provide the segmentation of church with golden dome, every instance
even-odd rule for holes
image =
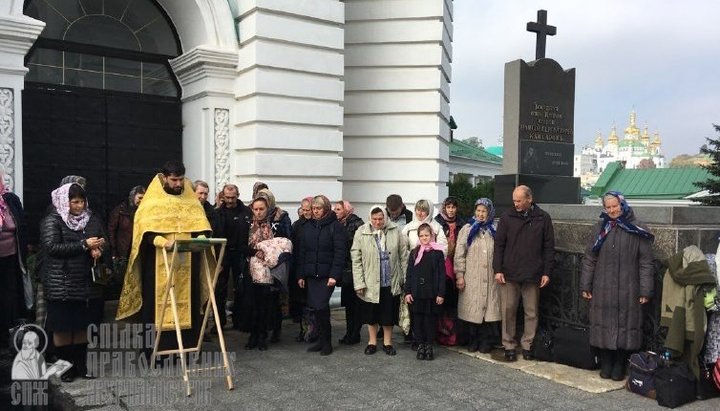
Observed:
[[[602,173],[610,163],[618,161],[624,163],[625,169],[646,168],[666,168],[665,158],[662,152],[662,145],[659,132],[655,131],[651,137],[647,124],[642,130],[637,125],[637,115],[634,110],[630,113],[628,126],[624,130],[623,136],[620,140],[616,126],[612,127],[606,142],[600,131],[596,137],[592,146],[586,146],[582,149],[581,154],[575,156],[575,176],[580,177],[584,180],[591,180]]]

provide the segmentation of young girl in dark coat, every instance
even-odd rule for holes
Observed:
[[[405,284],[405,300],[414,316],[413,330],[418,346],[416,358],[420,360],[434,360],[433,344],[436,320],[441,310],[445,294],[445,265],[442,247],[433,241],[433,229],[427,224],[421,224],[418,228],[419,245],[410,253]]]

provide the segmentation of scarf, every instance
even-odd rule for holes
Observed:
[[[344,215],[342,219],[338,220],[344,225],[346,225],[347,219],[350,215],[354,213],[354,208],[349,201],[345,200],[342,201],[344,211]]]
[[[69,190],[72,184],[78,184],[76,183],[67,183],[52,191],[51,196],[53,205],[60,216],[70,230],[75,231],[83,230],[88,222],[91,214],[86,204],[85,208],[80,215],[74,215],[70,213],[70,207]]]
[[[428,244],[424,245],[418,245],[417,250],[417,254],[414,263],[416,267],[420,262],[421,261],[425,251],[429,251],[436,250],[443,251],[443,247],[435,242],[433,241]]]
[[[5,215],[6,217],[8,210],[8,206],[4,197],[5,194],[9,192],[8,188],[4,185],[4,176],[0,173],[0,229],[1,231],[4,224]]]
[[[483,233],[488,230],[494,239],[496,230],[493,224],[495,213],[495,209],[491,200],[487,198],[480,198],[475,203],[475,208],[480,205],[485,206],[488,210],[488,215],[485,221],[479,221],[472,217],[469,222],[471,226],[467,241],[467,246],[470,247],[470,246],[479,233]]]
[[[253,221],[250,231],[250,235],[249,244],[251,248],[257,248],[257,246],[260,242],[274,238],[273,237],[272,229],[270,225],[266,219],[260,221],[256,220]]]
[[[603,197],[610,195],[616,197],[620,202],[623,214],[616,219],[612,219],[604,210],[600,215],[602,222],[602,227],[597,237],[592,249],[593,252],[598,252],[607,238],[607,236],[614,227],[617,226],[630,233],[652,241],[654,240],[654,235],[642,228],[637,226],[630,221],[631,217],[634,216],[632,209],[627,203],[622,193],[615,191],[608,191]]]

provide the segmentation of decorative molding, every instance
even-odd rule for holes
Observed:
[[[45,26],[44,22],[25,16],[19,16],[5,15],[0,17],[0,51],[24,56],[42,31]]]
[[[14,93],[13,89],[7,88],[0,88],[0,166],[4,169],[5,175],[5,183],[11,191],[14,185],[14,144],[15,139],[14,98]]]
[[[216,108],[214,111],[214,130],[215,152],[215,177],[216,191],[220,191],[229,180],[229,158],[230,152],[229,148],[230,144],[229,139],[229,109]]]
[[[237,50],[220,50],[203,47],[197,47],[185,53],[170,61],[170,63],[181,85],[184,87],[190,84],[210,77],[219,78],[234,79],[236,75],[236,70],[238,58]]]

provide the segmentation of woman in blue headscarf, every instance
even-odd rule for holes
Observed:
[[[640,225],[621,193],[610,190],[603,197],[603,211],[594,234],[588,244],[583,261],[580,285],[583,297],[590,302],[590,344],[598,349],[601,365],[600,377],[619,381],[624,379],[626,362],[630,351],[641,349],[642,337],[642,314],[641,305],[646,304],[653,295],[654,288],[652,243],[654,236]]]
[[[456,278],[456,285],[459,291],[458,306],[458,318],[466,322],[469,336],[468,349],[471,352],[479,351],[485,353],[490,352],[493,340],[497,337],[497,326],[501,318],[500,314],[498,286],[494,280],[494,273],[492,266],[495,230],[493,223],[495,211],[492,201],[486,198],[481,198],[475,202],[474,217],[461,229],[457,240],[454,261],[454,266]]]

